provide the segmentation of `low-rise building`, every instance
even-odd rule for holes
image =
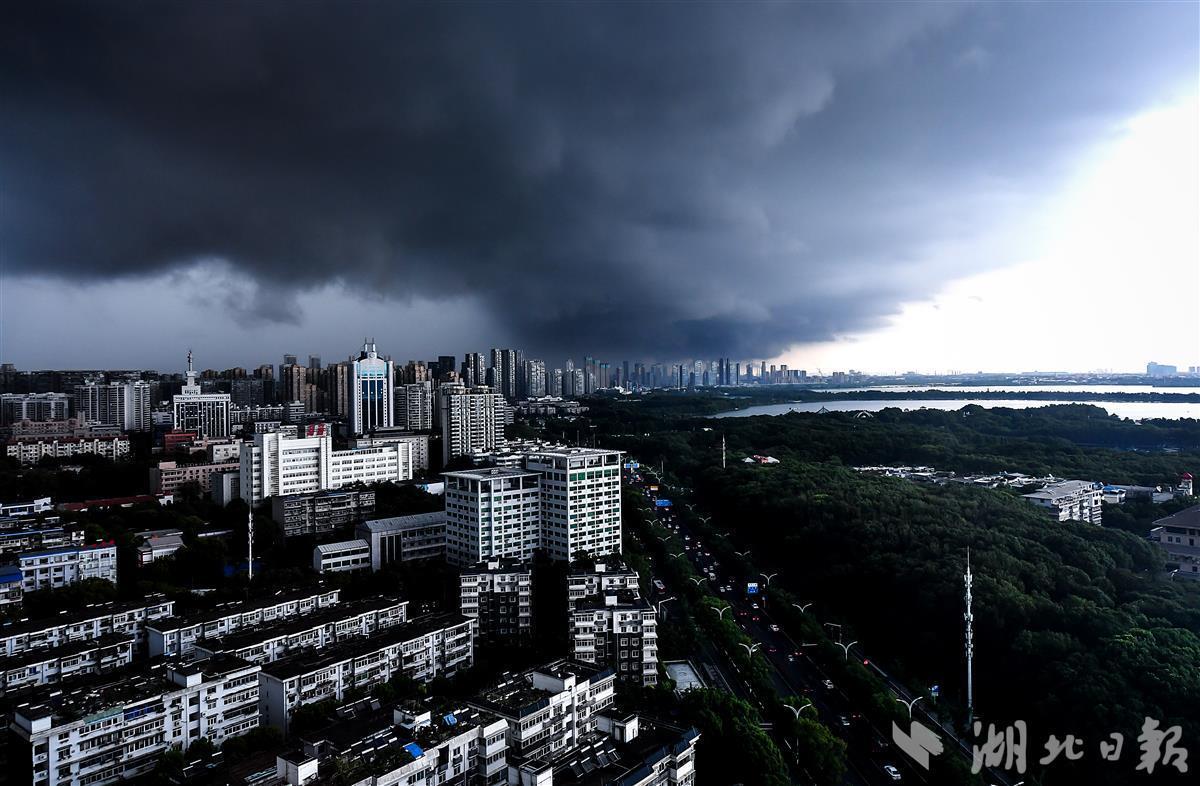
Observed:
[[[17,556],[15,564],[22,573],[22,588],[25,593],[46,589],[61,588],[84,580],[97,579],[117,583],[116,546],[111,541],[89,545],[69,546],[23,553]]]
[[[47,691],[13,710],[11,728],[15,740],[9,744],[9,778],[38,786],[103,786],[150,772],[172,746],[185,751],[202,737],[219,746],[226,740],[244,734],[258,726],[258,666],[234,659],[212,659],[193,663],[158,666],[141,675],[99,683],[92,682],[69,691]]]
[[[147,639],[146,630],[147,626],[173,616],[175,602],[158,593],[133,602],[111,602],[63,612],[49,619],[25,620],[0,626],[0,657],[11,657],[30,651],[62,647],[73,643],[95,641],[110,635],[132,637],[139,650],[145,646]]]
[[[476,636],[489,642],[529,640],[533,632],[533,588],[532,571],[528,563],[522,563],[511,560],[489,560],[463,570],[459,578],[461,614],[472,619]]]
[[[1195,580],[1200,580],[1200,505],[1196,505],[1155,521],[1150,536],[1164,552],[1167,562],[1179,566],[1176,575]]]
[[[165,529],[161,530],[150,530],[136,533],[136,537],[142,539],[137,548],[138,564],[143,566],[172,555],[184,547],[182,530],[174,529]]]
[[[64,437],[47,436],[45,437],[17,437],[9,440],[6,446],[6,455],[17,460],[24,465],[35,464],[43,458],[65,458],[80,455],[95,455],[114,460],[125,458],[131,451],[131,443],[128,437],[120,436]]]
[[[347,572],[361,570],[370,570],[372,561],[370,543],[360,539],[316,545],[313,551],[312,568],[319,573]]]
[[[690,786],[695,782],[695,758],[700,735],[696,728],[683,728],[633,715],[619,716],[602,713],[596,716],[596,729],[582,736],[580,743],[548,760],[515,759],[510,764],[510,783],[550,786]]]
[[[132,664],[136,648],[133,637],[115,634],[108,634],[97,639],[74,642],[50,649],[29,650],[18,655],[0,660],[0,695],[15,690],[46,685],[77,676],[102,674]]]
[[[373,514],[375,509],[375,491],[368,489],[343,489],[335,491],[328,491],[279,497],[273,497],[271,501],[272,518],[283,527],[285,537],[326,534],[361,521]]]
[[[314,588],[279,593],[263,599],[225,604],[212,610],[183,617],[174,617],[146,624],[149,656],[180,657],[190,655],[198,640],[219,638],[249,627],[267,625],[273,622],[316,612],[338,603],[340,598],[340,589]]]
[[[23,602],[24,593],[22,588],[23,576],[19,568],[15,565],[0,565],[0,614],[9,614],[11,610],[19,608]]]
[[[522,782],[514,779],[521,761],[550,760],[560,753],[578,745],[587,734],[596,729],[596,715],[611,706],[615,696],[615,677],[612,670],[570,660],[558,660],[541,667],[503,679],[467,703],[501,717],[508,723],[508,745],[510,760],[510,783]]]
[[[474,652],[470,621],[459,614],[429,614],[386,629],[368,637],[330,647],[311,654],[303,654],[285,658],[263,667],[260,686],[260,710],[263,723],[277,727],[286,734],[293,715],[299,707],[329,699],[341,700],[348,689],[368,687],[386,682],[400,673],[423,683],[441,675],[450,676],[473,664]]]
[[[393,784],[438,784],[442,786],[500,786],[507,783],[507,723],[494,715],[460,704],[437,700],[406,702],[392,709],[341,719],[321,731],[304,734],[293,766],[278,766],[276,772],[288,772],[302,760],[314,763],[313,778],[333,768],[364,773],[364,779],[354,781],[362,786],[389,786]],[[284,781],[291,786],[299,786],[300,780]]]
[[[253,626],[220,638],[202,639],[195,644],[195,653],[202,657],[225,654],[258,664],[270,663],[301,651],[321,649],[353,639],[371,635],[378,631],[407,622],[407,602],[394,598],[375,598],[354,603],[339,603],[316,612],[264,626]]]
[[[193,463],[182,464],[175,461],[161,461],[149,470],[151,489],[154,494],[177,494],[185,485],[192,484],[203,494],[210,494],[212,489],[212,481],[214,473],[239,471],[239,462],[236,458],[232,461]]]
[[[1049,484],[1038,491],[1022,495],[1026,501],[1043,509],[1052,520],[1062,522],[1073,520],[1097,525],[1101,525],[1103,494],[1103,485],[1088,481],[1068,480]]]
[[[355,535],[370,544],[371,566],[375,572],[392,563],[431,559],[444,559],[446,551],[446,516],[444,510],[430,513],[417,514],[366,521],[356,526]]]
[[[60,523],[58,517],[48,517],[45,521],[27,520],[0,520],[0,555],[9,556],[24,552],[82,545],[84,538],[83,528],[68,529]]]
[[[426,434],[417,434],[404,428],[380,428],[375,429],[364,435],[356,437],[350,440],[350,447],[355,449],[395,445],[407,445],[411,448],[414,471],[418,473],[428,472],[430,465],[430,436]]]

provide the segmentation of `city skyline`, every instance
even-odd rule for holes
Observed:
[[[264,2],[215,17],[186,2],[156,9],[114,3],[70,8],[76,23],[61,25],[66,3],[16,8],[0,74],[13,121],[0,130],[0,168],[10,185],[1,223],[0,360],[28,369],[46,365],[175,368],[179,346],[235,366],[303,347],[333,358],[370,334],[397,359],[484,346],[522,346],[535,358],[585,352],[617,360],[748,356],[799,367],[912,370],[1139,369],[1148,361],[1200,364],[1200,270],[1196,8],[1195,4],[906,4],[897,7],[704,5],[681,17],[666,6],[407,7],[359,4],[353,16],[316,8],[304,15]]]

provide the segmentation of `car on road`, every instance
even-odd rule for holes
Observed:
[[[789,663],[794,663],[796,659],[795,655],[790,653],[787,655],[787,659]]]
[[[828,690],[834,690],[835,687],[833,682],[826,678],[823,682],[823,686]]]
[[[761,607],[760,606],[758,602],[753,602],[752,604],[752,608],[756,610],[757,610]]]
[[[773,654],[778,652],[777,647],[776,647],[772,645],[767,647],[767,651]]]
[[[900,771],[894,766],[890,764],[886,764],[882,767],[884,771],[892,781],[901,781],[902,777]]]
[[[780,628],[778,624],[773,623],[769,626],[771,631],[776,633],[780,632]]]
[[[849,717],[843,714],[839,716],[839,723],[842,728],[847,728],[851,725]]]

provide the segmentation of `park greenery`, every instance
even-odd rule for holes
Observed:
[[[726,566],[749,578],[761,571],[781,572],[771,591],[781,599],[813,601],[820,619],[842,622],[865,651],[918,693],[940,684],[939,713],[965,722],[962,578],[969,550],[974,575],[976,718],[1001,725],[1024,719],[1029,725],[1031,761],[1040,757],[1047,736],[1073,734],[1090,749],[1116,731],[1135,741],[1146,716],[1181,727],[1184,740],[1200,738],[1200,588],[1187,581],[1169,581],[1159,549],[1142,536],[1151,522],[1187,503],[1107,509],[1117,527],[1052,522],[1011,490],[928,484],[858,473],[853,465],[928,465],[963,473],[1007,470],[1122,483],[1170,484],[1184,471],[1200,468],[1200,456],[1186,444],[1198,426],[1193,421],[1139,424],[1114,419],[1087,404],[1019,411],[968,407],[957,412],[887,410],[870,419],[835,412],[713,420],[694,417],[684,395],[595,401],[584,427],[597,433],[602,445],[625,449],[648,465],[663,467],[673,495],[697,502],[713,520],[689,522]],[[1115,765],[1092,754],[1068,766],[1052,765],[1037,777],[1044,783],[1128,783],[1137,757]],[[867,704],[889,704],[891,699],[853,681]],[[743,464],[740,459],[753,453],[775,456],[779,465]],[[1121,443],[1156,443],[1169,449],[1120,449]],[[727,468],[720,468],[721,438],[726,439]],[[811,623],[784,615],[787,629]]]

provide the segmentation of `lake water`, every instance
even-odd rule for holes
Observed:
[[[789,412],[817,412],[823,407],[831,411],[877,411],[887,408],[899,408],[905,410],[931,409],[953,411],[972,404],[986,408],[1003,407],[1015,409],[1043,407],[1060,404],[1083,403],[1099,407],[1118,417],[1138,420],[1152,418],[1178,419],[1189,418],[1200,418],[1200,403],[1152,402],[1121,402],[1093,401],[1083,402],[1032,400],[981,399],[975,400],[965,398],[938,400],[911,400],[897,399],[812,402],[760,405],[710,416],[714,418],[785,414]],[[914,388],[921,391],[928,388]]]
[[[829,388],[822,386],[812,386],[811,389],[830,393],[875,391],[888,392],[916,392],[930,390],[938,390],[967,393],[984,392],[1013,392],[1094,393],[1098,394],[1127,393],[1200,394],[1200,386],[1111,385],[1065,384],[1024,385],[1010,384],[1001,384],[988,386],[952,385],[928,385],[887,385],[844,388]]]

